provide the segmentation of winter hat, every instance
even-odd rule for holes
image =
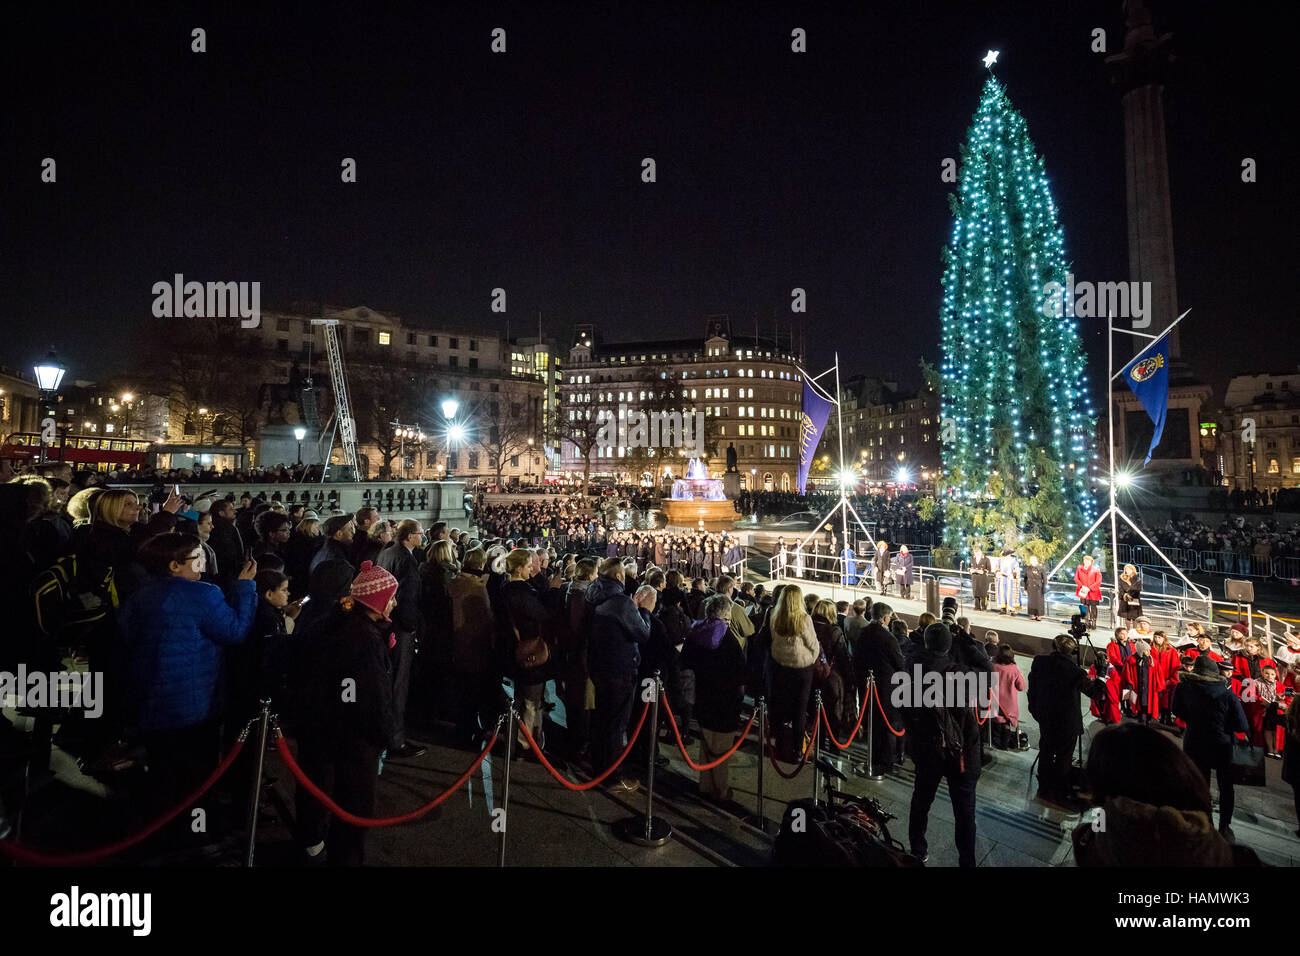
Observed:
[[[379,614],[387,621],[388,601],[394,596],[398,588],[398,582],[392,574],[368,561],[364,561],[361,570],[352,583],[350,594],[353,599]]]
[[[315,599],[337,602],[350,593],[354,573],[352,567],[343,559],[330,559],[322,562],[310,572],[308,593]]]
[[[209,512],[213,503],[211,499],[204,497],[206,498],[200,498],[194,505],[194,510],[201,515]]]
[[[1193,667],[1193,675],[1199,678],[1210,680],[1216,680],[1220,678],[1218,663],[1207,655],[1201,655],[1196,658]]]
[[[952,644],[951,632],[945,624],[936,622],[929,625],[924,632],[923,639],[926,650],[938,655],[945,655],[950,651]]]

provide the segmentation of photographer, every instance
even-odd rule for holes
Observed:
[[[1037,655],[1032,662],[1028,680],[1028,709],[1040,727],[1039,787],[1037,797],[1043,801],[1077,809],[1077,802],[1071,791],[1069,780],[1071,754],[1083,729],[1080,695],[1092,696],[1103,683],[1088,677],[1077,660],[1077,637],[1062,633],[1053,639],[1053,652]],[[1077,614],[1072,620],[1072,631],[1082,632],[1086,627]]]

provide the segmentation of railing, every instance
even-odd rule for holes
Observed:
[[[201,483],[180,485],[181,494],[192,500],[206,492],[215,490],[222,499],[232,493],[237,500],[245,494],[273,502],[278,501],[286,505],[302,504],[325,519],[331,511],[354,513],[362,507],[374,507],[383,520],[397,520],[410,518],[424,522],[445,521],[452,527],[465,528],[469,519],[464,504],[464,481],[444,481],[340,482],[327,484],[307,483],[263,483],[241,484]],[[127,488],[141,495],[151,494],[154,485],[120,484],[113,487]]]
[[[1292,630],[1288,622],[1251,606],[1216,600],[1190,590],[1182,581],[1162,574],[1160,578],[1161,590],[1141,591],[1142,613],[1155,630],[1165,630],[1172,638],[1185,632],[1189,624],[1200,623],[1211,632],[1232,622],[1224,619],[1239,617],[1248,622],[1249,633],[1260,639],[1270,656]],[[858,560],[848,569],[838,555],[785,551],[769,558],[769,577],[774,580],[828,585],[833,593],[838,589],[877,589],[871,559]],[[927,580],[936,579],[940,598],[956,597],[961,615],[973,608],[974,591],[969,570],[928,567],[914,564],[913,599],[924,600]],[[1047,582],[1044,598],[1044,620],[1063,620],[1080,611],[1074,581],[1059,579]],[[1116,613],[1115,587],[1103,583],[1097,618],[1098,628],[1114,628],[1122,623]],[[990,607],[995,605],[995,589],[990,586]],[[900,593],[891,583],[891,593]]]
[[[1300,557],[1289,556],[1264,558],[1253,554],[1242,554],[1230,551],[1194,551],[1187,549],[1171,548],[1163,549],[1176,566],[1186,572],[1196,572],[1245,578],[1275,579],[1300,583]],[[1117,557],[1120,564],[1132,564],[1149,572],[1167,567],[1151,546],[1122,544],[1117,548]]]

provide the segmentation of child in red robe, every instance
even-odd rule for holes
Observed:
[[[1169,644],[1165,630],[1156,630],[1153,636],[1151,651],[1155,666],[1163,685],[1159,693],[1159,716],[1162,723],[1173,724],[1171,709],[1172,696],[1179,679],[1179,673],[1181,669],[1182,658],[1178,651]]]
[[[1105,724],[1118,724],[1122,718],[1121,705],[1121,695],[1122,673],[1121,669],[1110,664],[1108,659],[1099,659],[1089,670],[1089,678],[1096,678],[1101,674],[1105,674],[1104,681],[1106,693],[1103,701],[1099,702],[1095,699],[1090,703],[1090,712]]]
[[[1150,647],[1144,640],[1136,640],[1134,644],[1134,652],[1126,659],[1123,670],[1124,693],[1129,700],[1130,712],[1143,723],[1160,718],[1160,693],[1166,685],[1150,652]]]

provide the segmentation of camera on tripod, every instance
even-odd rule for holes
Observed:
[[[1088,634],[1088,627],[1084,615],[1076,613],[1071,616],[1068,632],[1078,643],[1082,643]]]

